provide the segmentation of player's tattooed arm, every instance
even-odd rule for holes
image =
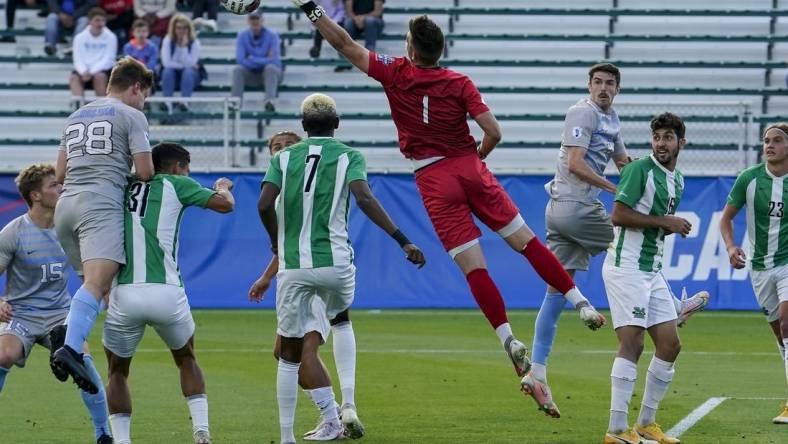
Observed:
[[[616,193],[616,185],[611,182],[591,169],[585,159],[587,149],[583,147],[575,146],[566,147],[568,159],[568,171],[573,174],[583,181],[593,186],[612,193]]]
[[[720,218],[720,230],[722,238],[725,244],[731,266],[737,269],[745,268],[746,264],[746,255],[742,248],[737,245],[734,239],[733,228],[733,220],[738,213],[740,209],[727,203]]]
[[[374,223],[395,239],[406,254],[407,259],[421,268],[425,265],[426,261],[422,251],[405,236],[398,228],[372,192],[366,180],[355,180],[349,183],[350,190],[353,195],[360,210]]]
[[[145,152],[139,152],[133,155],[133,161],[135,170],[135,174],[137,178],[142,181],[150,181],[153,177],[155,173],[152,158],[151,152],[147,151]]]
[[[683,218],[671,215],[659,216],[644,214],[633,209],[624,203],[617,201],[614,204],[613,212],[611,216],[614,225],[623,227],[640,229],[653,228],[661,228],[668,234],[676,233],[685,238],[690,232],[692,227],[690,222]]]
[[[484,135],[478,150],[479,157],[483,160],[487,157],[502,139],[502,131],[500,125],[494,115],[491,111],[486,111],[476,116],[474,119],[483,131]]]
[[[322,8],[313,1],[299,0],[292,0],[295,6],[303,10],[327,42],[362,72],[367,73],[369,68],[369,52],[365,47],[354,41],[343,27],[339,25],[326,15]]]

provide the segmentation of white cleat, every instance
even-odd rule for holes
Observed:
[[[773,419],[773,423],[776,424],[788,424],[788,404],[786,404],[780,414],[774,418]]]
[[[688,298],[687,297],[686,289],[682,288],[681,311],[677,319],[679,328],[683,326],[691,316],[703,310],[709,302],[710,294],[706,291],[701,291]]]
[[[193,436],[195,444],[211,444],[212,442],[211,437],[209,432],[205,430],[199,430],[195,432]]]
[[[351,404],[346,404],[342,406],[340,417],[345,430],[345,436],[351,439],[358,439],[364,436],[365,432],[364,426],[359,419],[357,414],[356,407]]]
[[[317,430],[316,432],[303,438],[306,441],[329,441],[344,438],[344,428],[341,422],[337,420],[333,422],[323,422]]]
[[[504,347],[513,365],[517,375],[521,377],[525,376],[531,369],[531,362],[527,355],[528,351],[527,347],[523,343],[511,336],[506,339]]]
[[[594,331],[600,328],[606,324],[606,318],[593,307],[591,304],[582,306],[579,310],[580,317],[587,327]]]

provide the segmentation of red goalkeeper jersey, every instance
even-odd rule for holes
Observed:
[[[467,115],[474,117],[489,110],[473,82],[465,75],[442,67],[430,68],[417,67],[406,57],[393,58],[387,55],[370,52],[368,75],[381,83],[388,98],[392,116],[398,132],[400,150],[407,159],[419,160],[436,157],[457,157],[476,152],[476,143],[470,132],[467,120]]]

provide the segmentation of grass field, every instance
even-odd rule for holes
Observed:
[[[518,381],[492,330],[478,311],[356,311],[352,313],[358,346],[357,403],[368,433],[363,443],[601,443],[608,421],[609,377],[616,341],[610,327],[594,333],[584,329],[572,312],[564,312],[550,364],[550,383],[564,417],[556,421],[538,413],[532,400],[520,394]],[[684,443],[788,443],[788,427],[770,423],[787,395],[785,376],[772,336],[760,314],[723,312],[697,314],[681,332],[684,350],[678,360],[676,376],[656,420],[669,429],[710,397],[730,397],[681,436]],[[271,353],[275,318],[271,311],[196,311],[198,356],[208,381],[211,428],[215,443],[279,443],[275,384],[276,365]],[[49,373],[46,350],[38,346],[25,369],[13,369],[0,396],[0,443],[91,443],[92,426],[73,385],[58,383]],[[154,332],[149,329],[132,366],[131,386],[134,403],[132,435],[137,443],[191,443],[191,428],[187,406],[181,397],[175,365]],[[296,423],[297,436],[314,426],[318,413],[309,400],[300,393]],[[530,344],[535,313],[531,311],[513,311],[509,318],[521,339]],[[647,341],[630,419],[637,414],[651,348]],[[333,359],[328,341],[322,356],[333,373]],[[94,350],[99,351],[100,323],[90,338]],[[104,353],[96,353],[100,373],[106,376]]]

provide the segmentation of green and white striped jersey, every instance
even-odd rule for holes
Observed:
[[[750,246],[751,266],[753,270],[766,270],[788,263],[788,218],[784,218],[787,201],[788,174],[777,178],[769,171],[764,162],[745,170],[739,174],[728,196],[727,203],[739,209],[746,204],[746,216],[747,230]]]
[[[157,283],[183,286],[177,261],[178,249],[178,236],[183,213],[188,206],[205,207],[215,191],[204,187],[194,180],[186,176],[158,174],[150,182],[132,182],[126,190],[125,221],[125,241],[126,263],[121,269],[118,276],[118,284]]]
[[[349,185],[353,180],[367,180],[365,161],[360,152],[341,143],[333,138],[312,137],[304,140],[276,154],[273,158],[264,180],[277,186],[281,190],[276,202],[276,211],[278,223],[278,251],[280,267],[284,269],[302,269],[349,265],[353,260],[353,251],[349,241],[347,224],[349,211]]]
[[[640,213],[655,216],[674,215],[682,196],[684,185],[683,175],[677,170],[668,171],[651,155],[632,162],[622,170],[616,194],[615,201],[620,202]],[[659,271],[662,267],[662,260],[665,232],[660,228],[641,229],[625,227],[615,227],[615,236],[608,253],[607,261],[611,261],[616,267],[652,272]]]

